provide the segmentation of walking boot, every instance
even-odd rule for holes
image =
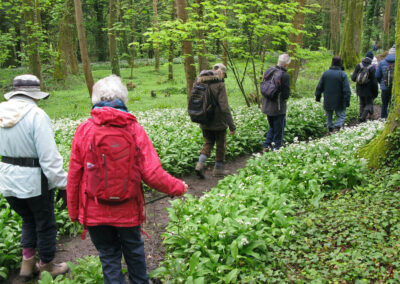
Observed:
[[[22,264],[20,270],[19,276],[23,278],[28,279],[32,278],[36,273],[37,275],[39,271],[36,265],[36,260],[35,256],[29,257],[31,258],[25,258],[23,255],[22,260]]]
[[[43,264],[38,264],[40,272],[41,274],[44,270],[45,271],[49,272],[52,277],[55,278],[56,276],[64,274],[68,272],[69,270],[69,269],[68,265],[64,262],[57,264],[53,263],[53,261],[51,261],[51,262]]]
[[[213,176],[216,177],[223,177],[229,174],[229,173],[226,169],[225,171],[223,167],[219,168],[214,167],[213,172]]]
[[[205,177],[204,163],[200,162],[197,162],[195,169],[195,171],[197,175],[200,179],[204,179]]]

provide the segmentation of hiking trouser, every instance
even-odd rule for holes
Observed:
[[[362,120],[366,120],[368,116],[368,114],[373,115],[374,112],[373,107],[373,103],[374,99],[370,97],[361,97],[361,96],[359,97],[360,101],[360,119]]]
[[[140,226],[132,227],[117,227],[105,225],[98,226],[92,226],[88,227],[91,239],[96,248],[99,252],[100,259],[103,270],[105,284],[125,284],[125,278],[122,272],[121,260],[123,255],[128,268],[129,279],[129,283],[148,283],[148,278],[146,270],[144,247],[144,243],[141,237]]]
[[[344,124],[346,116],[346,109],[342,109],[344,110],[325,110],[327,121],[327,128],[330,129],[334,127],[337,127],[342,128]],[[336,114],[336,120],[334,124],[333,123],[333,112],[337,113]]]
[[[33,198],[22,199],[15,197],[6,197],[6,199],[14,211],[22,217],[22,227],[21,246],[24,248],[30,248],[37,249],[41,261],[47,263],[53,260],[56,252],[56,237],[57,233],[55,216],[54,211],[54,190],[42,189],[42,194]]]
[[[278,149],[282,146],[284,133],[284,129],[286,124],[286,114],[281,114],[283,115],[271,116],[267,116],[269,127],[268,131],[266,135],[266,139],[263,143],[263,147],[266,148]]]
[[[216,145],[216,162],[223,162],[225,157],[226,143],[226,129],[217,131],[209,130],[202,129],[204,140],[203,149],[202,147],[201,153],[209,157],[212,150],[214,146],[215,143]]]
[[[381,118],[385,118],[385,120],[388,116],[390,104],[391,99],[392,95],[392,89],[388,89],[386,90],[381,90],[381,98],[382,102],[381,113]]]

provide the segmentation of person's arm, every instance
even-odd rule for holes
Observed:
[[[376,71],[376,78],[378,82],[381,82],[382,76],[383,76],[382,71],[382,62],[384,61],[381,61],[378,65],[378,67]]]
[[[289,76],[285,71],[282,76],[281,89],[281,95],[283,100],[287,100],[289,98],[290,94],[290,78]]]
[[[348,79],[346,74],[343,70],[342,75],[343,73],[342,81],[343,79],[342,88],[342,93],[344,97],[344,100],[346,104],[346,107],[349,107],[350,105],[350,101],[351,91]]]
[[[376,98],[378,95],[378,82],[375,75],[376,71],[374,67],[370,68],[370,72],[371,88],[371,93],[373,94],[373,98]]]
[[[228,125],[231,132],[234,132],[236,129],[230,109],[227,97],[225,84],[219,84],[218,91],[219,92],[218,99],[218,104],[222,113],[223,113],[224,118]]]
[[[63,159],[60,154],[57,148],[54,138],[54,134],[52,128],[51,120],[43,110],[39,109],[38,113],[35,116],[33,124],[34,126],[33,134],[33,138],[37,153],[41,169],[48,180],[49,187],[50,189],[54,188],[65,189],[67,181],[67,173],[63,169]]]
[[[317,103],[318,102],[321,100],[321,95],[324,90],[324,78],[325,72],[320,79],[320,80],[316,88],[315,95]]]
[[[77,221],[79,214],[79,199],[80,184],[82,179],[84,168],[84,163],[81,155],[80,146],[78,141],[80,137],[84,137],[82,133],[83,126],[81,124],[75,133],[72,143],[72,147],[71,151],[69,168],[67,184],[67,200],[69,216],[72,221]]]
[[[351,80],[354,82],[356,82],[357,76],[359,72],[360,67],[359,64],[357,64],[353,73],[352,72]]]
[[[135,127],[136,138],[136,142],[139,147],[139,165],[143,181],[150,187],[166,194],[179,196],[185,193],[187,186],[180,180],[172,176],[163,169],[157,153],[152,143],[148,137],[143,127],[138,124]]]

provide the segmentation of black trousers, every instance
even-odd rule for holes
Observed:
[[[22,229],[21,246],[24,248],[33,248],[37,249],[40,258],[43,262],[47,263],[53,260],[56,252],[56,237],[57,233],[55,216],[54,211],[54,190],[50,190],[42,188],[42,193],[40,196],[24,199],[13,197],[6,197],[6,199],[10,205],[11,208],[21,216],[22,220]]]

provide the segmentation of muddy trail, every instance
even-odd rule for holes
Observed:
[[[165,232],[165,228],[169,221],[168,214],[166,210],[170,205],[170,197],[159,199],[164,194],[154,191],[145,194],[146,202],[155,201],[146,205],[146,221],[142,226],[143,231],[147,234],[142,235],[145,245],[145,251],[147,271],[149,273],[158,267],[160,263],[164,258],[165,251],[162,242],[161,234]],[[57,244],[57,252],[54,260],[56,263],[63,262],[76,262],[77,259],[92,255],[98,255],[97,251],[90,240],[90,235],[86,233],[86,239],[82,240],[80,235],[73,237],[61,237]],[[224,177],[212,177],[213,166],[209,166],[205,171],[206,179],[199,179],[194,173],[180,178],[189,185],[188,193],[194,196],[199,197],[217,185],[219,180]],[[249,154],[240,157],[233,161],[230,161],[225,164],[225,168],[229,174],[234,174],[246,165],[247,160],[253,156]],[[18,271],[16,271],[3,283],[10,284],[24,283],[18,276]],[[380,116],[380,107],[374,104],[374,115],[370,119],[378,119]],[[346,125],[353,126],[359,123],[358,121],[352,121]],[[185,198],[183,197],[173,197],[176,198]]]

